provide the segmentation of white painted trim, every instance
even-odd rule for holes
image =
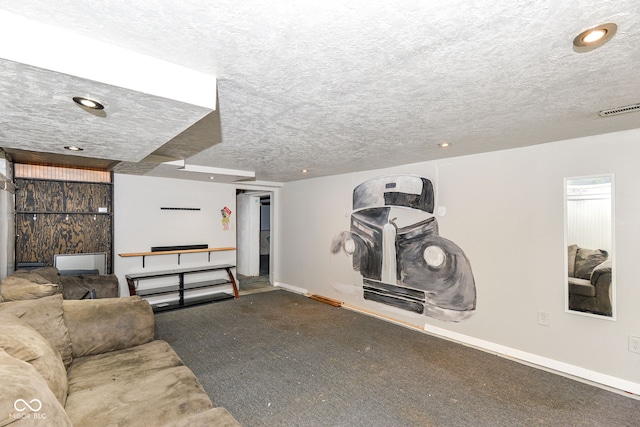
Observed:
[[[216,110],[217,97],[216,77],[146,55],[93,39],[59,28],[44,24],[4,10],[0,10],[0,39],[8,42],[0,43],[0,57],[8,60],[103,83]],[[79,93],[71,95],[92,97],[90,93]],[[95,99],[103,103],[108,100]]]
[[[614,392],[640,401],[640,384],[562,362],[541,356],[469,336],[427,324],[421,329],[416,326],[349,305],[343,305],[343,308],[367,315],[420,332],[426,333],[483,351],[540,369],[560,375]],[[276,283],[275,285],[300,294],[306,295],[309,293],[304,289],[282,283]]]
[[[543,370],[615,392],[624,396],[640,400],[640,384],[569,364],[534,354],[526,352],[469,336],[427,324],[422,329],[418,327],[383,316],[373,312],[344,304],[344,308],[381,319],[394,324],[432,335],[480,350]]]
[[[274,286],[283,288],[283,289],[299,294],[303,295],[307,295],[308,294],[308,290],[306,289],[287,284],[280,282],[276,282],[275,281]]]
[[[430,334],[507,358],[559,374],[597,386],[601,386],[629,397],[640,399],[640,384],[569,364],[541,356],[469,336],[431,325],[425,324],[424,331]]]
[[[195,165],[185,164],[177,169],[177,170],[188,172],[203,173],[209,175],[228,175],[249,178],[255,178],[255,172],[242,170],[221,168],[215,167],[203,166]]]
[[[248,183],[236,183],[236,188],[240,189],[251,190],[265,191],[269,191],[269,189],[274,189],[283,187],[285,183],[266,181],[251,181]]]

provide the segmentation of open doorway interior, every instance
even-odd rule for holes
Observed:
[[[237,203],[236,207],[237,215],[237,265],[236,269],[239,283],[240,293],[246,292],[251,293],[260,291],[267,287],[274,289],[271,285],[272,250],[273,246],[272,237],[273,218],[272,211],[272,192],[237,190]]]
[[[259,271],[259,276],[269,276],[270,270],[270,252],[271,230],[271,195],[260,196],[260,248]]]

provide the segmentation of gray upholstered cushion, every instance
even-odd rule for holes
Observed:
[[[91,426],[106,425],[136,427],[147,427],[151,424],[161,426],[168,423],[212,408],[212,402],[192,372],[185,366],[178,366],[144,373],[144,366],[135,366],[139,370],[140,376],[118,378],[117,374],[114,379],[91,388],[76,391],[70,390],[65,409],[74,426]]]
[[[0,304],[0,313],[10,313],[15,315],[37,331],[44,337],[60,352],[65,367],[70,367],[72,359],[72,352],[71,343],[68,331],[63,319],[62,298],[61,294],[55,295],[34,300],[30,300],[6,302]]]
[[[10,427],[33,426],[50,426],[63,427],[72,425],[65,411],[60,403],[49,388],[47,383],[32,365],[9,355],[4,350],[0,349],[0,378],[2,378],[2,385],[0,389],[0,421],[13,420]],[[33,410],[28,409],[24,403],[29,403]],[[36,419],[36,415],[44,418]]]
[[[60,276],[60,284],[62,285],[64,300],[88,298],[86,295],[89,290],[94,290],[96,298],[115,298],[119,297],[119,282],[116,275],[99,275],[78,275]]]
[[[41,276],[35,273],[30,275],[13,275],[4,278],[0,284],[0,293],[5,301],[36,299],[56,294],[62,292],[57,284],[49,283]]]
[[[0,348],[4,349],[9,355],[29,363],[36,368],[58,400],[61,405],[65,404],[68,386],[66,370],[59,353],[45,338],[14,315],[6,313],[0,313]]]
[[[574,277],[588,280],[594,268],[598,265],[607,260],[608,256],[608,252],[600,249],[591,250],[593,249],[578,248],[576,256]]]
[[[592,285],[590,281],[585,279],[573,278],[569,277],[569,294],[580,295],[590,297],[596,297],[596,288]]]
[[[149,303],[138,296],[123,298],[115,298],[84,300],[64,300],[64,321],[68,329],[73,351],[73,357],[80,357],[114,351],[147,343],[154,339],[154,318],[152,309]]]
[[[11,276],[26,278],[35,283],[50,283],[59,284],[59,272],[57,268],[52,266],[47,267],[43,267],[30,270],[26,270],[22,269],[15,271]],[[44,281],[38,281],[37,276],[44,279]]]
[[[182,361],[175,352],[165,341],[157,340],[148,343],[117,351],[84,357],[75,358],[68,372],[69,392],[74,393],[83,390],[99,387],[101,384],[144,376],[151,372],[182,365]]]
[[[575,244],[568,246],[568,277],[575,277],[575,264],[578,247],[576,244]]]

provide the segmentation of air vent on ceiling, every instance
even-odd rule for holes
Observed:
[[[603,110],[599,112],[599,116],[605,117],[633,112],[638,111],[640,111],[640,104],[635,104],[631,105],[607,110]]]

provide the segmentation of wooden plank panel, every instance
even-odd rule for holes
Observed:
[[[64,196],[64,212],[98,212],[100,207],[107,207],[110,212],[111,200],[111,185],[82,183],[66,182],[64,185],[63,198]]]
[[[43,262],[47,265],[53,265],[54,255],[59,254],[68,254],[102,252],[107,252],[108,271],[111,271],[111,229],[112,217],[107,215],[65,214],[36,214],[34,220],[34,214],[16,214],[17,233],[16,262]]]
[[[17,190],[15,194],[16,204],[16,211],[21,212],[60,212],[64,210],[64,183],[59,181],[45,181],[37,180],[15,179]]]

